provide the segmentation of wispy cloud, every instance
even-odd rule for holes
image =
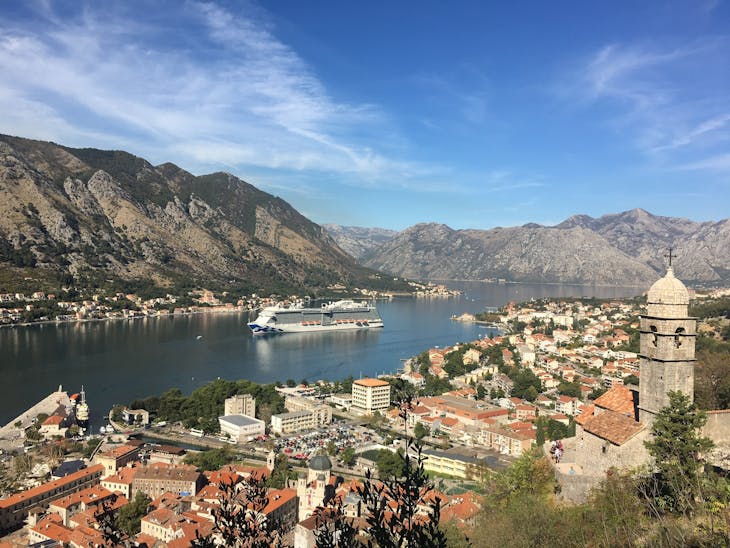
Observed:
[[[598,50],[584,63],[574,84],[573,93],[588,105],[607,108],[599,116],[618,132],[627,136],[642,153],[662,167],[672,170],[679,160],[698,166],[715,164],[710,161],[704,162],[702,158],[710,156],[716,147],[725,146],[730,139],[730,97],[727,93],[730,77],[727,71],[727,60],[730,55],[730,40],[724,37],[708,37],[672,47],[651,44],[610,44]]]
[[[351,184],[393,185],[429,174],[436,168],[358,143],[363,128],[384,134],[392,132],[387,115],[376,105],[343,103],[331,97],[310,66],[292,49],[277,38],[261,9],[246,4],[235,13],[212,3],[187,2],[182,9],[171,9],[169,22],[153,18],[144,21],[121,6],[90,5],[70,13],[58,14],[51,3],[38,3],[34,20],[0,21],[0,131],[79,145],[124,147],[160,161],[174,159],[191,168],[216,164],[230,167],[233,172],[240,166],[342,173]],[[187,41],[185,36],[192,28],[196,41]]]
[[[489,81],[480,71],[471,66],[460,65],[454,68],[453,73],[449,75],[428,73],[417,74],[412,77],[413,81],[425,90],[430,102],[439,109],[443,109],[449,113],[449,117],[458,116],[459,121],[472,125],[481,125],[489,118]],[[427,125],[436,125],[433,120],[427,119]]]
[[[545,182],[534,177],[517,175],[508,170],[497,170],[489,172],[485,176],[486,183],[485,190],[489,192],[501,192],[510,191],[528,188],[537,188],[546,186]]]

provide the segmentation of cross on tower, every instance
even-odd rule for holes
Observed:
[[[668,252],[669,253],[664,255],[665,258],[668,258],[668,264],[670,268],[672,265],[672,259],[678,257],[674,254],[673,253],[673,249],[674,248],[670,247]]]

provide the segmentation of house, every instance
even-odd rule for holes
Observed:
[[[520,404],[515,406],[515,417],[519,420],[531,420],[537,418],[537,409],[535,406],[527,404]]]
[[[573,416],[577,414],[580,406],[582,406],[582,402],[575,397],[571,397],[563,395],[560,395],[557,399],[555,403],[555,409],[557,413],[561,413],[569,416]]]

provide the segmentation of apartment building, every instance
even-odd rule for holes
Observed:
[[[372,414],[377,411],[382,413],[390,407],[390,386],[388,382],[379,379],[369,378],[354,381],[352,387],[352,405],[351,410],[357,412],[365,414]]]

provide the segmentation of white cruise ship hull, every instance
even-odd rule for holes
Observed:
[[[379,328],[383,328],[383,321],[373,322],[346,324],[316,325],[287,324],[279,325],[260,325],[255,322],[251,322],[247,324],[254,334],[281,333],[292,333],[315,332],[350,330]]]
[[[246,324],[255,335],[274,333],[295,333],[337,331],[358,330],[383,327],[383,322],[374,306],[369,306],[364,303],[359,304],[351,301],[341,301],[324,305],[319,309],[275,306],[264,308],[255,320]]]

